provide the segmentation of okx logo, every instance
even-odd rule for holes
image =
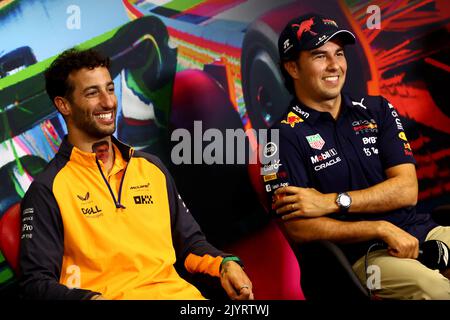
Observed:
[[[138,196],[133,196],[135,204],[153,204],[152,196],[150,195],[142,195]]]

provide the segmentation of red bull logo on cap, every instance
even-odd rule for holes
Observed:
[[[314,24],[314,19],[313,17],[309,19],[302,22],[300,23],[302,24],[292,24],[292,27],[298,27],[297,35],[297,39],[300,40],[304,32],[308,32],[312,35],[314,36],[318,34],[317,33],[312,31],[311,28]]]

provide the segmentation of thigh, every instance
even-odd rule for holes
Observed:
[[[375,284],[379,283],[379,287],[375,286],[375,289],[371,291],[377,296],[383,299],[412,299],[416,300],[421,299],[450,299],[450,281],[436,270],[432,270],[426,267],[418,261],[414,259],[407,259],[394,257],[389,255],[386,250],[377,250],[369,254],[367,265],[373,273],[369,276],[369,284]],[[365,257],[361,257],[352,267],[363,285],[367,286],[368,280],[366,276]],[[374,277],[379,277],[378,282],[374,281]]]
[[[450,227],[446,226],[440,226],[433,228],[428,234],[425,240],[439,240],[445,243],[450,247]]]

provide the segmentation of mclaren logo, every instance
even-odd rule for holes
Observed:
[[[152,196],[150,195],[140,195],[138,196],[133,196],[135,204],[153,204]]]
[[[83,201],[87,201],[88,200],[90,196],[89,192],[88,191],[84,197],[79,195],[77,195],[78,198]]]
[[[145,184],[133,186],[130,187],[130,190],[134,190],[145,189],[149,188],[150,183],[147,183]]]

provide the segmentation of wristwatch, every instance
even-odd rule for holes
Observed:
[[[345,192],[344,192],[337,194],[336,202],[341,212],[347,212],[351,205],[352,201],[352,200],[349,194]]]

